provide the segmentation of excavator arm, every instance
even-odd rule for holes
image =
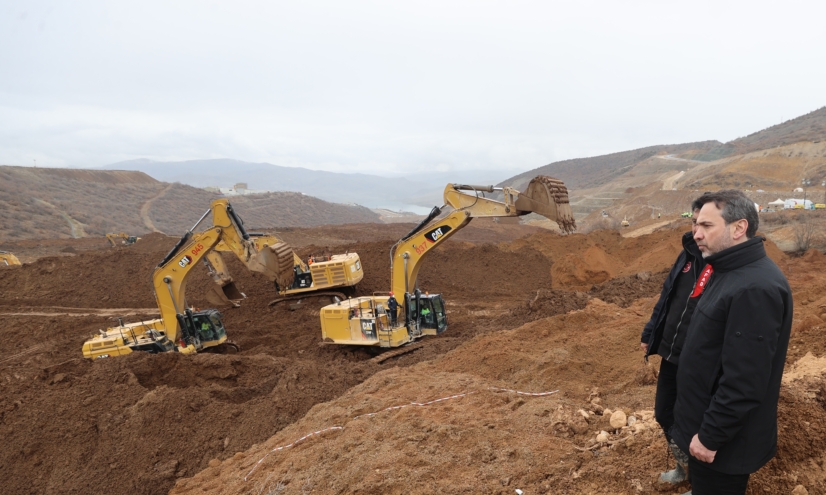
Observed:
[[[391,256],[391,289],[396,294],[412,293],[415,288],[419,268],[425,256],[434,248],[446,240],[476,217],[515,217],[535,212],[555,221],[563,232],[572,232],[576,227],[568,199],[567,190],[562,182],[551,177],[539,176],[530,181],[525,194],[509,187],[479,186],[456,184],[448,184],[444,191],[445,206],[434,208],[425,220],[394,246]],[[502,191],[504,202],[483,197],[478,194],[484,192],[492,193]],[[446,207],[450,207],[454,210],[443,218],[436,220]],[[474,191],[473,196],[462,191]]]
[[[176,351],[187,354],[224,343],[227,339],[220,312],[214,309],[193,311],[186,299],[186,288],[188,276],[200,260],[207,263],[214,278],[220,283],[229,284],[232,280],[220,255],[216,250],[220,244],[224,250],[231,252],[252,271],[260,272],[275,280],[285,277],[285,271],[292,275],[293,267],[292,258],[287,266],[280,265],[274,250],[268,244],[257,247],[243,227],[243,223],[226,199],[212,201],[210,208],[192,228],[184,234],[173,248],[156,267],[152,276],[154,292],[161,319],[120,325],[106,330],[84,343],[83,352],[85,357],[95,359],[127,354],[136,351],[144,351],[149,353]],[[196,233],[197,228],[211,212],[213,226]]]
[[[448,329],[444,302],[440,294],[422,294],[417,287],[418,272],[425,257],[435,248],[468,224],[474,217],[515,217],[535,212],[555,221],[563,232],[571,232],[576,228],[568,199],[567,190],[561,180],[540,176],[533,179],[524,194],[510,187],[501,188],[455,184],[448,184],[444,191],[444,206],[434,208],[425,219],[391,248],[391,290],[401,312],[398,316],[388,308],[389,294],[353,298],[326,306],[320,310],[322,336],[327,343],[389,347],[400,347],[424,335],[436,335]],[[484,197],[479,193],[500,191],[503,195],[503,202]],[[449,207],[450,211],[442,218],[442,213]]]
[[[167,337],[181,347],[186,348],[191,344],[182,331],[186,326],[187,306],[185,295],[187,277],[192,269],[200,260],[206,260],[212,275],[216,282],[222,283],[223,295],[229,299],[240,299],[244,297],[235,287],[217,248],[231,252],[252,271],[262,273],[273,279],[291,277],[293,268],[291,259],[286,266],[280,262],[274,246],[262,244],[259,249],[244,228],[243,223],[226,199],[220,199],[212,202],[210,210],[205,213],[194,227],[187,232],[156,268],[153,274],[153,284],[156,298]],[[202,232],[192,233],[211,211],[214,226]],[[223,341],[211,344],[216,346]]]
[[[164,330],[167,338],[178,346],[180,352],[189,353],[195,352],[200,345],[200,340],[193,332],[185,331],[189,326],[194,327],[194,323],[188,320],[188,307],[185,296],[187,277],[194,266],[212,251],[224,235],[232,236],[221,227],[214,227],[194,235],[188,232],[182,240],[188,241],[179,249],[173,250],[155,270],[153,274],[153,284],[157,304],[159,308]],[[216,345],[226,340],[225,336]]]

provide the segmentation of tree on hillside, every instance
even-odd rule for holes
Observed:
[[[811,248],[817,231],[814,220],[813,215],[807,212],[800,212],[797,217],[793,225],[793,231],[797,245],[798,251],[805,252]]]

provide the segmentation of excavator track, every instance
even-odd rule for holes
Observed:
[[[213,347],[206,348],[201,352],[205,352],[217,354],[235,354],[239,353],[241,349],[239,345],[232,341],[228,340],[221,344]]]
[[[370,359],[370,362],[377,363],[381,363],[389,359],[394,358],[407,353],[412,352],[420,348],[425,344],[420,342],[419,343],[409,344],[402,347],[397,348],[393,350],[385,352],[377,356]]]
[[[341,292],[333,292],[330,291],[326,292],[311,292],[289,295],[280,297],[268,303],[268,306],[273,306],[279,303],[294,300],[299,300],[307,298],[320,297],[337,297],[341,300],[347,299],[347,296]]]

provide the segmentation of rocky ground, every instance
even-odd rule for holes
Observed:
[[[151,317],[155,310],[150,281],[151,270],[177,240],[154,233],[133,246],[110,248],[104,238],[27,241],[5,247],[25,261],[23,266],[0,269],[0,436],[0,485],[5,493],[467,493],[654,493],[666,488],[655,485],[656,475],[669,464],[663,437],[652,418],[656,359],[645,365],[637,344],[667,271],[678,251],[683,224],[630,239],[608,231],[562,236],[532,227],[476,221],[429,256],[420,273],[420,287],[443,294],[448,304],[449,331],[438,337],[426,338],[415,351],[382,361],[366,349],[322,346],[318,318],[321,301],[306,301],[296,310],[267,304],[275,297],[270,283],[227,257],[238,287],[249,296],[239,308],[224,311],[229,335],[242,349],[238,354],[136,355],[91,362],[80,357],[82,341],[120,316],[129,321]],[[826,299],[826,259],[817,251],[790,258],[768,242],[769,253],[788,276],[795,294],[795,321],[780,408],[779,455],[751,479],[749,493],[826,493],[824,383]],[[390,246],[413,225],[393,224],[291,229],[278,232],[303,255],[358,251],[366,274],[357,294],[388,289]],[[210,281],[199,269],[188,283],[189,304],[202,307]]]

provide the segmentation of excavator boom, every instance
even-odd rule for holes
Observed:
[[[447,322],[443,299],[439,294],[422,294],[417,288],[418,271],[425,256],[436,247],[464,227],[475,217],[511,217],[537,213],[557,222],[563,233],[573,232],[576,227],[568,199],[567,189],[561,181],[550,177],[540,176],[531,180],[525,194],[509,187],[479,186],[448,183],[444,191],[445,206],[434,208],[426,218],[391,249],[391,292],[398,302],[401,315],[394,325],[388,314],[388,296],[360,297],[324,307],[320,313],[324,342],[355,345],[375,345],[385,347],[396,347],[410,342],[423,335],[436,335],[447,329]],[[479,193],[503,192],[503,202],[486,198]],[[444,218],[440,216],[447,207],[453,208]],[[472,190],[475,194],[465,193]]]
[[[231,281],[221,258],[214,250],[220,244],[230,251],[252,271],[260,272],[273,279],[283,277],[285,271],[292,272],[292,266],[280,267],[273,246],[263,245],[259,250],[244,228],[243,223],[226,199],[212,201],[210,208],[192,228],[184,234],[178,242],[156,267],[152,276],[154,292],[161,319],[113,327],[86,342],[83,347],[84,356],[90,358],[108,357],[130,353],[136,350],[151,352],[166,352],[173,350],[183,353],[191,353],[222,344],[227,340],[220,313],[216,310],[193,311],[188,304],[185,295],[187,278],[198,261],[208,261],[215,271],[212,275],[218,279],[227,278]],[[197,228],[211,212],[213,226],[196,233]]]
[[[120,243],[124,245],[130,245],[136,242],[141,239],[140,237],[132,236],[122,232],[120,233],[114,233],[106,234],[106,237],[114,248]]]

